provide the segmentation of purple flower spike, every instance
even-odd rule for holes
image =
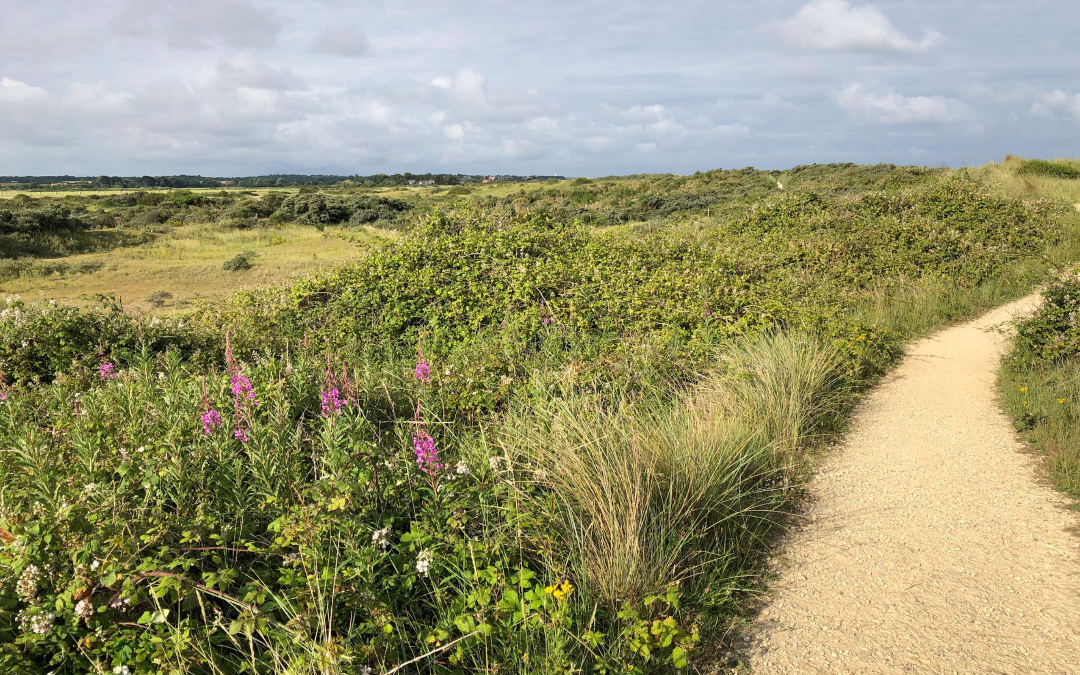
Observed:
[[[252,404],[257,406],[258,402],[255,397],[254,390],[249,378],[241,373],[237,372],[232,375],[230,379],[233,395],[238,401],[242,398],[246,398],[246,400],[255,402]]]
[[[219,413],[214,409],[210,409],[202,414],[201,418],[204,429],[204,434],[209,437],[213,429],[223,427],[223,422]]]
[[[248,429],[242,426],[239,426],[234,431],[234,438],[238,440],[242,443],[247,443],[249,439],[248,434]]]
[[[112,362],[104,361],[99,364],[99,373],[102,380],[111,380],[117,376],[115,366]]]
[[[429,473],[442,468],[443,466],[439,461],[438,452],[433,439],[425,429],[421,428],[414,434],[414,449],[418,466]]]
[[[339,412],[344,403],[344,399],[341,396],[338,387],[333,387],[328,390],[322,391],[322,416],[325,418]]]
[[[428,363],[425,358],[420,358],[415,369],[415,380],[425,383],[431,382],[430,368]]]

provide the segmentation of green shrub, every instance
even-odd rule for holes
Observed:
[[[1025,160],[1017,172],[1021,174],[1039,175],[1063,178],[1080,178],[1080,168],[1071,163],[1056,161],[1036,160]]]
[[[222,269],[228,271],[243,271],[253,268],[253,260],[259,256],[255,251],[244,251],[223,263]]]
[[[146,298],[146,300],[152,307],[159,308],[164,307],[167,301],[173,299],[173,294],[167,291],[158,290],[160,291],[156,291]]]
[[[463,186],[456,186],[449,189],[446,194],[452,196],[465,196],[473,193],[470,188]]]

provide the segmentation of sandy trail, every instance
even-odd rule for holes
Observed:
[[[998,309],[973,322],[951,328],[912,346],[902,366],[863,402],[842,445],[825,462],[812,487],[813,501],[778,564],[779,579],[762,611],[746,657],[755,675],[802,673],[935,673],[988,674],[1080,673],[1080,539],[1071,531],[1080,520],[1062,507],[1066,499],[1040,482],[1033,457],[1026,454],[996,402],[995,371],[1007,339],[993,329],[1035,305],[1034,295]]]

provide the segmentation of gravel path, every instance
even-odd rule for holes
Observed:
[[[996,402],[995,372],[1007,340],[993,329],[1035,305],[1035,296],[1004,306],[975,321],[949,329],[912,346],[903,364],[863,402],[842,445],[827,459],[812,486],[813,501],[778,564],[779,579],[761,613],[746,656],[754,675],[842,673],[1080,674],[1080,539],[1074,534],[1080,518],[1063,508],[1064,498],[1039,481],[1036,460],[1026,454]]]

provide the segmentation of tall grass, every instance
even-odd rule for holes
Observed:
[[[535,479],[549,488],[560,506],[561,537],[578,578],[588,580],[588,590],[607,604],[644,596],[693,577],[709,566],[734,562],[733,574],[744,569],[751,550],[759,546],[792,496],[788,485],[802,464],[796,449],[815,433],[834,424],[847,397],[838,351],[813,336],[779,333],[730,347],[720,355],[721,368],[676,401],[633,400],[607,408],[584,396],[551,399],[514,411],[501,438],[505,453],[533,465]]]

